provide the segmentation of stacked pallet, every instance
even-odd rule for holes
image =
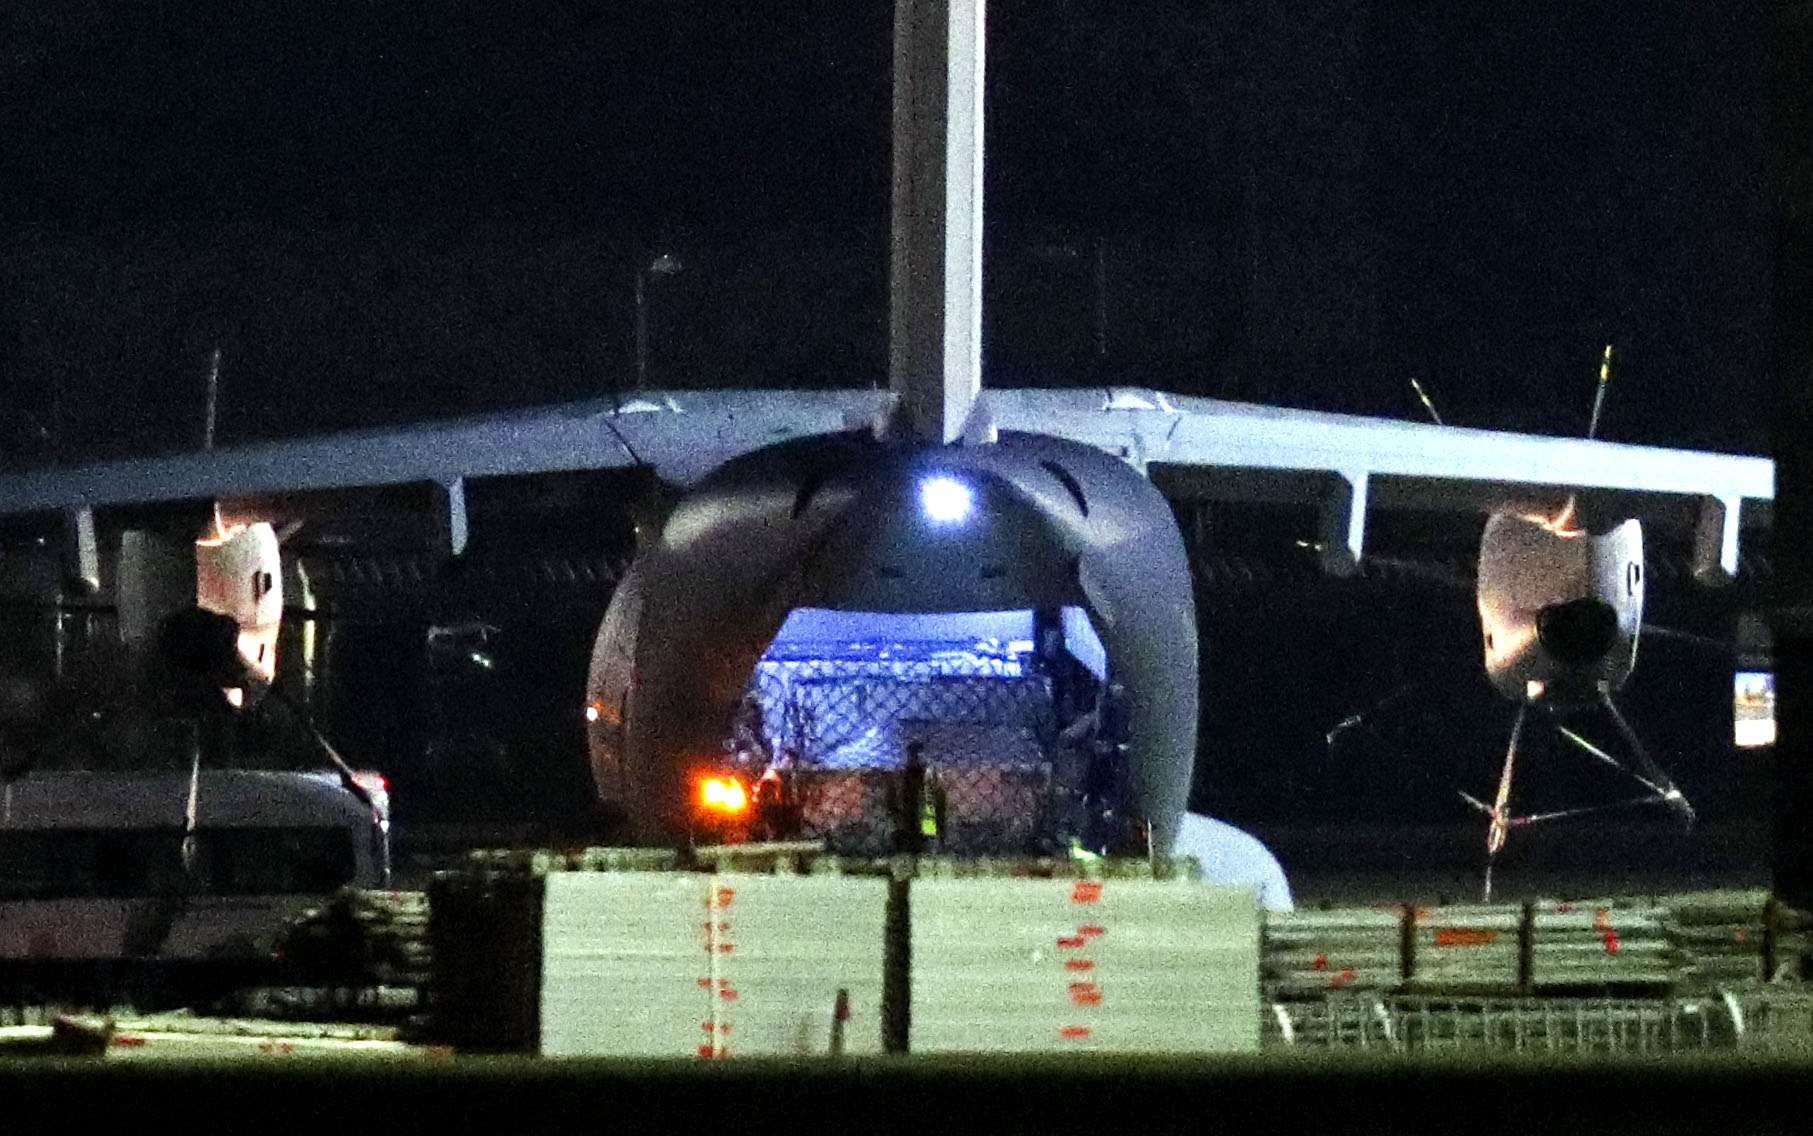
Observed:
[[[1770,977],[1771,981],[1801,981],[1813,979],[1813,913],[1777,904],[1774,910],[1774,972]]]
[[[1395,989],[1403,979],[1401,940],[1403,913],[1398,906],[1266,914],[1261,979],[1274,998],[1296,998],[1321,995],[1330,991]]]
[[[1199,863],[1192,857],[1138,857],[1080,858],[1071,857],[999,858],[935,855],[908,859],[909,874],[920,879],[1087,879],[1200,880]]]
[[[431,920],[430,927],[435,971],[431,1028],[435,1038],[468,1053],[533,1053],[538,1043],[537,1005],[541,959],[540,929],[545,876],[515,870],[438,873],[430,887]]]
[[[15,1043],[39,1042],[34,1048],[45,1054],[131,1060],[201,1060],[286,1058],[369,1060],[375,1058],[398,1060],[444,1059],[452,1055],[448,1050],[403,1042],[395,1029],[337,1024],[327,1025],[277,1021],[208,1018],[175,1014],[140,1018],[61,1016],[50,1026],[35,1028],[40,1037],[21,1036],[34,1028],[14,1029]]]
[[[365,962],[369,973],[383,985],[425,988],[432,980],[432,948],[428,938],[429,904],[426,892],[400,891],[354,891],[348,896],[351,918],[360,929],[365,946]]]
[[[521,849],[479,849],[466,853],[467,867],[480,872],[541,875],[562,871],[663,871],[680,867],[680,853],[673,849],[620,847],[590,847],[576,850]]]
[[[1530,986],[1539,990],[1585,988],[1666,986],[1676,979],[1678,951],[1665,930],[1666,913],[1659,906],[1637,902],[1614,903],[1606,902],[1576,903],[1546,901],[1533,905],[1530,921]]]
[[[684,873],[558,873],[547,876],[543,920],[539,1053],[558,1056],[723,1057],[880,1052],[888,882],[878,878]]]
[[[341,987],[260,985],[240,988],[213,1008],[242,1017],[303,1023],[344,1022],[393,1022],[411,1024],[419,1022],[427,1002],[426,986],[394,986],[386,985]]]
[[[466,853],[465,875],[529,877],[568,872],[712,872],[716,871],[833,874],[887,874],[891,858],[832,853],[822,840],[736,843],[696,847],[684,850],[622,847],[594,847],[572,850],[486,849]]]
[[[910,890],[911,1052],[916,1053],[1166,1052],[1171,1053],[1255,1052],[1261,1043],[1258,987],[1259,911],[1250,889],[1210,887],[1188,880],[967,877],[915,879]]]
[[[425,892],[345,890],[321,907],[311,910],[286,932],[278,947],[279,955],[295,975],[320,986],[426,988],[432,979],[432,948],[429,941],[429,899]]]
[[[1798,980],[1808,975],[1809,932],[1813,930],[1813,919],[1805,912],[1777,903],[1762,889],[1694,892],[1667,899],[1667,933],[1682,955],[1682,981],[1691,988],[1703,989],[1761,981]]]
[[[1760,890],[1710,891],[1671,897],[1667,907],[1668,935],[1682,955],[1680,979],[1683,986],[1694,989],[1709,989],[1728,984],[1754,982],[1763,979],[1767,893]]]
[[[803,871],[815,876],[888,875],[886,861],[857,861],[823,854],[819,844],[749,844],[687,850],[609,847],[574,850],[480,850],[468,854],[465,869],[438,874],[430,891],[436,972],[432,1029],[436,1037],[469,1052],[538,1053],[544,1045],[545,922],[551,917],[546,901],[549,884],[567,877],[601,879],[616,876],[647,881],[667,880],[682,888],[705,887],[713,872],[767,872],[790,876]],[[583,1038],[556,1041],[556,1045],[589,1045]],[[695,1032],[707,1017],[690,1023]]]
[[[1413,909],[1408,984],[1415,990],[1438,990],[1508,988],[1520,982],[1523,912],[1521,905],[1471,905]]]
[[[1267,915],[1262,975],[1269,995],[1275,998],[1313,997],[1336,991],[1407,990],[1428,993],[1492,992],[1660,987],[1674,980],[1678,955],[1665,912],[1653,903],[1603,900],[1571,903],[1543,902],[1524,905],[1466,905],[1421,908],[1371,907]]]

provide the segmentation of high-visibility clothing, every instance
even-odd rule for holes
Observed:
[[[942,839],[942,824],[946,805],[944,791],[936,773],[925,765],[909,764],[902,769],[892,803],[895,810],[897,840],[902,840],[901,850],[916,852]]]

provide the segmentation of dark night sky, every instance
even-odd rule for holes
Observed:
[[[594,394],[632,381],[632,265],[655,249],[678,251],[687,269],[651,283],[652,384],[679,386],[869,385],[884,382],[890,1],[812,0],[747,9],[674,1],[430,5],[256,0],[229,6],[170,3],[16,6],[0,39],[0,394],[9,409],[0,437],[8,464],[192,445],[208,346],[227,347],[224,437],[268,436]],[[1517,6],[1317,0],[1283,16],[1264,6],[1163,1],[995,0],[990,9],[988,380],[1012,385],[1121,382],[1338,410],[1413,416],[1407,377],[1421,376],[1451,421],[1562,433],[1583,427],[1598,350],[1616,342],[1622,363],[1607,434],[1628,440],[1764,452],[1770,273],[1761,77],[1767,19],[1749,7],[1601,2]],[[1103,246],[1108,353],[1095,353],[1095,242]]]

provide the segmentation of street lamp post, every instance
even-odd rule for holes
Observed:
[[[634,326],[638,390],[646,390],[648,385],[649,341],[650,337],[647,294],[647,279],[650,275],[671,276],[679,272],[683,266],[678,259],[667,253],[662,253],[646,263],[639,260],[635,276],[635,322]]]

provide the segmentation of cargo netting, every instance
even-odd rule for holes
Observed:
[[[1093,738],[1061,743],[1052,678],[1015,653],[970,643],[932,650],[878,646],[857,654],[847,644],[764,659],[751,678],[750,697],[760,707],[762,743],[770,754],[794,753],[803,838],[825,840],[836,852],[881,855],[894,848],[899,775],[908,743],[919,741],[944,798],[944,821],[934,849],[957,854],[1019,854],[1048,852],[1061,846],[1077,825],[1083,777]]]

